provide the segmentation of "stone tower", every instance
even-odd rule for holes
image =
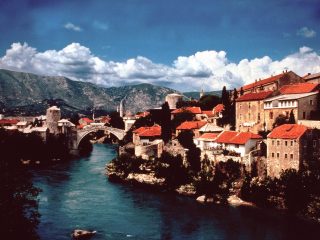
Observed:
[[[177,104],[180,100],[181,101],[183,96],[179,94],[173,93],[172,94],[168,94],[165,99],[166,102],[168,102],[170,110],[171,109],[175,109],[177,108]]]
[[[120,117],[124,117],[125,111],[124,102],[125,104],[124,97],[120,102],[119,110],[120,116]]]
[[[49,108],[48,107],[46,114],[46,124],[48,128],[50,133],[57,134],[58,134],[58,122],[61,118],[61,110],[57,106],[53,106]]]

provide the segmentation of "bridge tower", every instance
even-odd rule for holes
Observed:
[[[46,124],[48,128],[50,133],[57,134],[59,133],[58,126],[58,122],[61,118],[61,110],[57,106],[53,106],[49,108],[48,107],[46,114]]]

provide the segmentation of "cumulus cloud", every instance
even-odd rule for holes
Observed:
[[[307,27],[303,27],[301,28],[297,31],[297,35],[307,38],[312,38],[316,36],[316,31],[312,30],[314,29],[310,29]]]
[[[81,81],[90,82],[108,87],[113,86],[118,86],[137,83],[151,83],[174,88],[183,91],[199,91],[203,86],[205,91],[216,90],[220,90],[224,85],[228,88],[234,88],[255,81],[255,79],[268,77],[275,74],[281,73],[285,68],[293,71],[300,75],[303,75],[309,72],[313,73],[320,72],[320,57],[317,52],[310,48],[305,46],[301,47],[297,52],[287,56],[280,60],[273,60],[268,56],[252,59],[243,59],[238,62],[232,62],[228,60],[226,51],[202,51],[190,56],[178,56],[171,65],[167,65],[156,63],[145,57],[141,56],[127,60],[123,62],[107,61],[101,59],[93,54],[90,49],[78,43],[72,43],[60,50],[49,50],[41,52],[25,43],[13,43],[4,56],[0,58],[0,68],[30,72],[43,75],[58,76],[65,76],[71,79]]]
[[[74,31],[79,32],[83,31],[81,30],[83,29],[79,26],[77,26],[70,22],[69,22],[65,24],[64,27],[65,29]]]

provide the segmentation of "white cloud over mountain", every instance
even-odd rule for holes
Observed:
[[[171,66],[152,62],[149,58],[139,56],[123,62],[105,61],[94,55],[88,48],[77,43],[72,43],[61,50],[48,50],[41,53],[26,43],[13,43],[4,56],[0,58],[0,68],[30,72],[38,74],[56,76],[65,76],[75,80],[90,82],[106,86],[117,86],[141,82],[145,82],[174,88],[182,91],[199,90],[203,87],[205,91],[214,90],[219,90],[225,85],[229,88],[237,87],[243,84],[253,82],[255,79],[268,77],[269,75],[281,73],[284,69],[292,70],[298,74],[303,75],[309,72],[320,72],[320,55],[312,49],[307,47],[301,47],[297,52],[287,56],[280,60],[273,60],[268,56],[252,59],[243,59],[237,63],[229,61],[225,51],[206,51],[198,52],[190,56],[179,56],[173,62]]]

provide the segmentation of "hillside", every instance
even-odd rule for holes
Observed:
[[[44,76],[28,73],[18,72],[0,69],[0,104],[1,112],[14,115],[20,114],[23,115],[32,115],[43,114],[46,108],[53,103],[61,107],[63,115],[68,115],[73,112],[87,112],[94,108],[102,112],[112,111],[116,109],[122,99],[125,98],[125,109],[133,113],[155,107],[159,107],[164,101],[166,95],[176,91],[168,88],[147,84],[142,84],[127,86],[106,88],[86,82],[73,81],[65,77],[54,77]]]

